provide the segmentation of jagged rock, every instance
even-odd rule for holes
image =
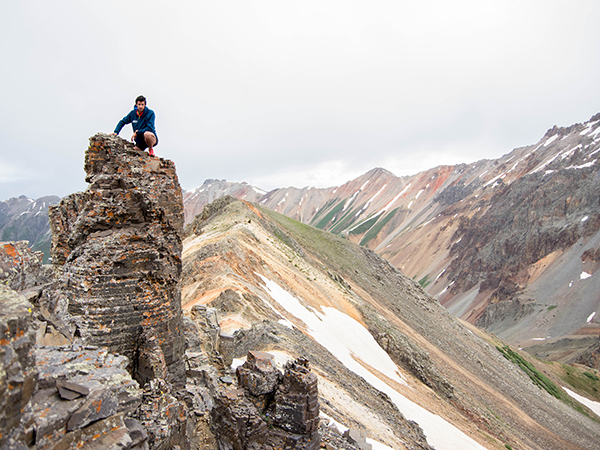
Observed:
[[[59,394],[62,399],[69,400],[73,400],[82,396],[87,396],[89,393],[89,388],[81,384],[71,382],[62,380],[57,380],[56,386],[57,386]]]
[[[476,322],[477,327],[488,328],[507,319],[513,320],[520,320],[533,312],[534,310],[535,301],[526,299],[517,298],[513,300],[512,299],[495,302],[488,304],[482,314]]]
[[[598,370],[600,369],[600,338],[595,342],[581,355],[577,358],[576,363],[585,365],[591,368]]]
[[[246,363],[237,369],[238,387],[223,388],[218,391],[215,400],[215,408],[211,411],[213,429],[219,440],[219,449],[269,449],[302,449],[311,450],[319,448],[320,440],[318,432],[319,418],[317,379],[310,371],[308,361],[302,358],[288,362],[285,367],[285,374],[281,374],[273,364],[273,356],[263,352],[249,352]]]
[[[43,253],[38,251],[33,251],[28,245],[28,241],[19,241],[17,242],[0,242],[0,283],[4,284],[16,291],[24,291],[49,282],[52,277],[51,267],[42,265]]]
[[[139,427],[130,429],[126,421],[133,426],[131,419],[124,419],[123,414],[116,414],[102,420],[98,421],[87,427],[65,435],[65,436],[50,446],[37,448],[67,449],[104,450],[143,449],[148,448],[143,435],[140,431]]]
[[[349,429],[345,431],[343,435],[349,442],[354,444],[358,446],[362,450],[372,450],[372,445],[366,442],[366,431],[353,428],[349,428]]]
[[[198,335],[199,343],[196,348],[201,352],[194,356],[194,360],[200,354],[207,358],[205,362],[210,364],[219,371],[223,372],[227,366],[220,353],[221,345],[221,331],[218,319],[217,310],[214,308],[209,308],[203,305],[196,305],[191,308],[190,315],[191,320],[195,324]],[[197,368],[200,365],[196,364]]]
[[[152,328],[146,328],[141,336],[137,356],[137,367],[134,371],[137,380],[142,387],[149,381],[157,378],[162,379],[166,379],[167,375],[167,368],[164,355],[159,343],[156,331]]]
[[[212,412],[212,423],[214,432],[219,440],[219,450],[256,449],[265,449],[266,436],[268,429],[267,424],[254,405],[247,399],[243,390],[232,388],[226,388],[217,393],[215,400],[215,406]]]
[[[108,136],[100,133],[92,137],[85,158],[86,179],[90,184],[86,191],[65,197],[59,205],[50,208],[50,222],[53,234],[52,258],[60,273],[53,290],[46,294],[45,301],[50,311],[64,321],[76,327],[76,334],[84,343],[108,347],[109,351],[126,355],[135,367],[139,367],[137,356],[146,354],[140,348],[143,330],[153,329],[164,356],[168,381],[180,386],[184,385],[182,318],[179,282],[181,267],[181,237],[183,222],[183,210],[181,192],[174,165],[171,161],[149,157],[146,153],[135,151],[131,144],[115,136]]]
[[[253,397],[262,397],[273,393],[278,384],[281,376],[273,362],[273,356],[269,353],[257,351],[252,351],[248,353],[246,362],[237,368],[236,372],[238,380],[238,385],[249,392]]]
[[[22,296],[0,283],[0,303],[2,307],[0,311],[0,448],[4,445],[8,439],[23,437],[25,430],[19,426],[24,415],[24,410],[34,391],[36,373],[34,360],[30,354],[35,341],[35,332],[32,328],[32,321],[31,306]]]
[[[142,404],[132,416],[141,423],[147,431],[148,435],[149,448],[156,450],[170,449],[177,445],[187,444],[186,434],[187,420],[186,408],[185,404],[172,395],[170,384],[161,379],[153,379],[145,386],[143,395],[144,397]]]
[[[279,427],[289,432],[306,435],[318,441],[319,408],[318,397],[318,381],[316,375],[311,373],[308,360],[299,358],[294,361],[289,361],[286,365],[282,381],[277,390],[275,396],[273,412],[274,423]]]
[[[127,357],[110,354],[105,349],[83,348],[76,346],[58,348],[40,348],[35,351],[36,365],[38,372],[38,380],[37,391],[31,402],[36,432],[36,447],[45,448],[65,439],[75,445],[83,441],[70,435],[69,431],[87,430],[89,424],[121,414],[131,413],[137,409],[142,400],[141,390],[126,370],[128,363]],[[60,394],[62,388],[81,395],[67,402]]]
[[[130,436],[132,440],[132,448],[139,448],[139,450],[146,449],[148,448],[147,442],[148,436],[147,432],[143,426],[136,420],[131,418],[125,418],[124,422],[129,432]]]
[[[97,390],[92,393],[76,411],[72,413],[67,424],[67,430],[70,431],[83,428],[89,424],[98,420],[106,418],[111,416],[117,412],[118,404],[114,394],[109,390]]]

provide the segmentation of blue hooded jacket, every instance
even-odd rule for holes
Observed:
[[[114,131],[118,135],[125,125],[131,123],[134,133],[150,131],[158,138],[155,128],[155,113],[150,109],[147,106],[141,116],[138,116],[137,109],[132,110],[129,114],[119,121]]]

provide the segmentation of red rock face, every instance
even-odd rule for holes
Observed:
[[[123,354],[131,358],[134,376],[139,354],[144,353],[142,333],[151,328],[155,332],[166,363],[169,381],[179,384],[184,376],[182,356],[184,350],[179,282],[181,267],[183,212],[182,195],[173,161],[149,157],[145,152],[134,151],[131,144],[115,136],[98,134],[91,138],[85,158],[86,181],[90,183],[85,192],[72,194],[50,209],[50,221],[52,232],[52,260],[61,272],[53,295],[54,312],[76,327],[75,334],[88,344],[108,347],[111,352]]]

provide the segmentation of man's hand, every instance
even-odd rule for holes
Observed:
[[[137,134],[137,132],[134,132],[134,133],[131,138],[131,141],[134,142]]]
[[[112,133],[109,133],[109,135],[116,135],[114,136],[118,135],[114,132],[110,132]]]

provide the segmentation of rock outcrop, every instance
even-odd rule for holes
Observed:
[[[0,319],[0,449],[37,449],[210,450],[220,448],[317,449],[319,441],[317,380],[303,359],[288,365],[284,376],[268,360],[268,388],[261,379],[265,376],[251,358],[244,368],[247,377],[240,376],[238,389],[231,368],[233,337],[221,334],[216,310],[197,304],[186,318],[182,314],[180,286],[183,214],[181,192],[173,163],[133,150],[132,145],[117,137],[99,134],[91,138],[85,164],[89,186],[85,192],[69,195],[50,211],[53,269],[42,270],[41,255],[32,252],[25,242],[2,244],[0,255],[0,300],[3,306]],[[223,409],[223,392],[240,392],[248,415],[240,415],[239,409]],[[248,436],[255,436],[266,446],[248,447],[254,440]],[[234,431],[219,425],[233,423]],[[259,393],[253,387],[254,381],[262,387]],[[250,420],[240,424],[238,419],[243,416]],[[228,356],[221,357],[222,344]]]
[[[32,316],[31,305],[21,296],[0,283],[0,303],[2,307],[0,311],[0,448],[4,448],[7,442],[22,440],[31,440],[31,436],[25,436],[27,428],[31,428],[31,415],[24,419],[25,409],[33,393],[36,373],[34,359],[32,355],[33,346],[35,342],[35,333],[32,327]],[[22,419],[26,424],[25,428],[21,426]]]
[[[75,335],[88,345],[105,346],[112,352],[126,355],[133,365],[132,372],[137,378],[139,365],[148,363],[148,353],[159,351],[166,365],[166,380],[176,385],[184,385],[182,319],[179,282],[181,263],[183,212],[181,192],[174,164],[167,160],[149,157],[146,153],[134,151],[132,145],[117,137],[98,134],[91,138],[85,158],[86,181],[90,183],[86,191],[65,197],[59,205],[50,208],[50,222],[53,234],[52,245],[52,261],[61,270],[54,291],[49,294],[49,309],[56,315],[73,326]],[[145,384],[147,377],[140,373],[138,381]],[[148,333],[156,337],[150,340]]]
[[[229,450],[245,448],[250,449],[299,449],[314,450],[320,448],[319,425],[319,412],[317,378],[310,370],[308,361],[302,358],[286,363],[284,375],[275,367],[272,355],[262,352],[249,352],[245,363],[237,369],[238,386],[224,388],[219,391],[215,399],[215,407],[212,411],[214,432],[219,435],[220,448]]]
[[[11,241],[0,243],[0,282],[6,285],[13,290],[18,291],[23,291],[48,282],[51,280],[51,271],[48,266],[42,266],[43,253],[30,249],[27,241]]]
[[[138,422],[126,416],[136,410],[142,401],[141,391],[126,369],[128,362],[127,357],[110,354],[106,350],[93,347],[70,346],[60,347],[35,347],[36,337],[36,322],[32,305],[21,295],[0,284],[0,302],[3,306],[0,316],[0,449],[68,449],[73,448],[96,449],[147,449],[147,434]]]

